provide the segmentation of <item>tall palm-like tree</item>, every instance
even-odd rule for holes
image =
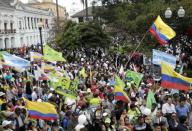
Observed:
[[[81,2],[83,5],[83,10],[85,6],[86,14],[86,21],[88,21],[88,1],[86,0],[81,0]]]
[[[85,0],[81,0],[81,2],[83,5],[83,10],[85,5]]]
[[[57,29],[59,29],[59,9],[58,0],[56,0],[56,4],[57,16]]]

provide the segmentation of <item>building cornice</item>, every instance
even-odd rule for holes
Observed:
[[[48,4],[56,6],[56,3],[48,2],[40,2],[36,3],[29,3],[29,5],[39,5]],[[58,5],[59,7],[65,9],[66,11],[66,8],[64,6]]]
[[[24,4],[20,2],[18,2],[15,6],[15,10],[20,11],[22,11],[30,13],[38,14],[50,16],[53,16],[53,12],[51,10],[47,10],[39,9],[32,7],[26,4]]]

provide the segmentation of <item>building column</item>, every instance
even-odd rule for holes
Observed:
[[[29,46],[29,39],[27,35],[26,38],[26,45]]]
[[[34,18],[34,29],[36,29],[36,18]]]
[[[11,29],[10,28],[10,21],[7,21],[7,30]]]
[[[30,18],[30,17],[27,18],[28,24],[28,29],[31,29]]]
[[[26,29],[28,30],[29,29],[28,26],[28,17],[26,17]]]
[[[26,17],[24,17],[24,28],[26,31]]]
[[[31,19],[31,26],[33,30],[34,28],[34,22],[32,21],[34,21],[32,16]]]
[[[5,38],[4,41],[5,48],[7,49],[11,48],[10,39],[9,38]]]
[[[16,47],[15,42],[15,37],[11,37],[11,48],[15,48]]]
[[[25,21],[23,17],[22,19],[22,30],[26,29],[25,28]]]
[[[2,38],[4,37],[0,38],[0,49],[4,49],[5,47],[4,42],[4,38]]]
[[[0,20],[0,27],[1,33],[4,28],[3,27],[3,22],[4,21]]]

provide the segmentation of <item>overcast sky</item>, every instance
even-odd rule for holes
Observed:
[[[83,8],[83,6],[80,1],[82,0],[58,0],[59,5],[66,7],[68,13],[71,15],[77,12],[78,11],[82,10]],[[27,0],[21,0],[22,2],[26,3],[29,1]],[[88,0],[89,2],[89,5],[92,5],[90,3],[92,3],[90,2],[94,0]],[[43,0],[39,0],[37,1],[41,1]],[[55,2],[56,0],[53,1]]]

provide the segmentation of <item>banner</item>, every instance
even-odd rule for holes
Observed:
[[[71,82],[70,78],[68,76],[58,77],[59,76],[55,73],[57,72],[52,72],[50,76],[52,81],[52,84],[53,88],[61,87],[61,88],[65,89],[69,89]]]
[[[46,80],[50,79],[48,75],[39,67],[37,65],[37,70],[34,71],[36,81],[37,80]]]
[[[26,103],[26,107],[28,112],[29,117],[35,119],[40,119],[49,121],[53,120],[57,120],[58,118],[58,116],[55,106],[47,102],[33,102],[26,99],[24,99]]]
[[[31,66],[30,61],[28,61],[19,57],[18,57],[14,55],[12,55],[8,53],[3,53],[5,54],[2,54],[5,64],[12,67],[14,69],[19,72],[22,72],[29,68]]]
[[[42,54],[35,52],[30,52],[30,61],[39,62],[41,62],[42,58]]]
[[[67,61],[62,57],[62,53],[60,52],[58,52],[53,49],[47,45],[44,45],[43,51],[44,53],[44,57],[43,55],[44,60],[51,61],[65,61],[63,62]]]
[[[171,89],[175,89],[180,90],[189,91],[191,87],[192,83],[192,78],[187,77],[183,76],[175,71],[175,70],[170,67],[172,66],[170,66],[166,63],[162,62],[161,65],[161,86],[165,88]]]
[[[71,84],[69,88],[69,89],[72,93],[73,95],[77,95],[78,85],[78,83],[79,81],[77,77],[71,82]]]
[[[152,109],[152,104],[155,103],[156,103],[155,96],[154,98],[154,93],[150,90],[149,90],[147,95],[147,99],[146,106],[147,108]]]
[[[143,77],[143,74],[139,73],[129,70],[126,72],[125,79],[129,81],[134,81],[136,87],[139,87],[141,81]]]
[[[54,66],[49,64],[43,63],[42,64],[42,70],[46,73],[48,73],[54,70],[56,68]]]
[[[161,45],[169,44],[169,40],[170,40],[176,36],[176,32],[169,26],[165,23],[164,22],[161,18],[159,15],[152,25],[149,30],[149,31],[158,41]]]
[[[55,91],[59,94],[67,98],[70,98],[75,100],[76,98],[77,100],[77,95],[72,95],[74,94],[70,92],[65,89],[63,89],[59,87],[55,88]]]
[[[87,76],[87,75],[84,67],[79,71],[79,75],[84,77],[84,80]]]
[[[152,63],[156,65],[161,65],[161,62],[164,62],[170,65],[174,68],[176,67],[176,57],[172,55],[168,54],[164,52],[162,52],[158,50],[153,49],[153,58]]]

